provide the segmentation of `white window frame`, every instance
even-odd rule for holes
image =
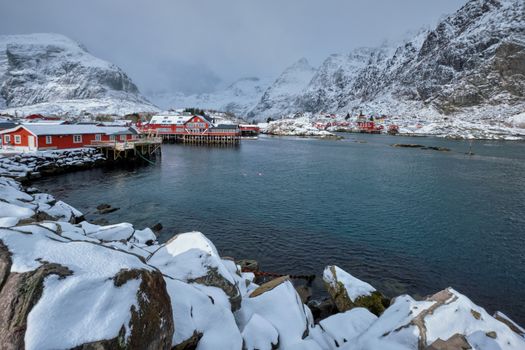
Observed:
[[[10,144],[11,140],[11,139],[10,135],[6,135],[5,134],[4,139],[5,144]]]
[[[121,141],[126,141],[126,136],[127,135],[123,134],[119,136],[120,140]]]
[[[21,144],[21,135],[14,135],[14,143],[17,144]]]
[[[102,139],[102,135],[100,134],[96,134],[95,137],[95,141],[101,141]]]
[[[111,141],[115,141],[116,140],[115,135],[111,135],[109,136],[110,140]]]
[[[52,136],[50,135],[46,135],[45,137],[45,141],[47,145],[52,144],[53,140],[52,142]]]
[[[82,135],[80,135],[76,134],[78,135],[73,135],[73,143],[82,143]]]

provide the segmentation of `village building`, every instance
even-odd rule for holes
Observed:
[[[176,115],[157,115],[152,117],[149,123],[137,125],[142,132],[148,134],[154,134],[163,138],[164,141],[171,142],[196,143],[211,143],[234,144],[240,142],[241,132],[239,126],[235,124],[223,124],[215,125],[209,117],[197,115],[192,115],[178,114]]]
[[[17,126],[13,128],[0,131],[0,150],[6,151],[25,152],[41,150],[50,150],[78,148],[95,145],[102,142],[124,142],[138,138],[138,131],[132,128],[122,127],[104,127],[93,125],[80,125],[28,123]]]

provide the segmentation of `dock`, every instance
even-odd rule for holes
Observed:
[[[117,140],[111,141],[92,141],[88,147],[100,150],[105,156],[107,160],[114,161],[137,160],[141,160],[150,161],[160,154],[161,149],[161,145],[163,141],[162,137],[156,137],[149,136],[130,140],[121,141]]]

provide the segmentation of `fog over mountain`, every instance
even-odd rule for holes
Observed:
[[[254,77],[275,79],[285,68],[303,56],[316,68],[329,54],[349,51],[358,47],[376,47],[386,40],[396,41],[405,36],[406,32],[434,26],[444,14],[454,12],[463,4],[462,0],[433,1],[429,0],[409,0],[394,2],[388,0],[352,1],[331,0],[327,1],[302,0],[251,2],[240,0],[155,1],[121,0],[110,1],[100,0],[85,1],[51,0],[47,1],[29,0],[14,1],[0,0],[0,34],[59,33],[81,43],[95,56],[115,64],[127,73],[143,94],[150,95],[169,92],[181,92],[187,94],[205,93],[225,88],[240,78]]]

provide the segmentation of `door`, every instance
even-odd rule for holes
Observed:
[[[28,136],[28,146],[29,150],[34,150],[36,148],[35,145],[35,137],[33,136]]]

